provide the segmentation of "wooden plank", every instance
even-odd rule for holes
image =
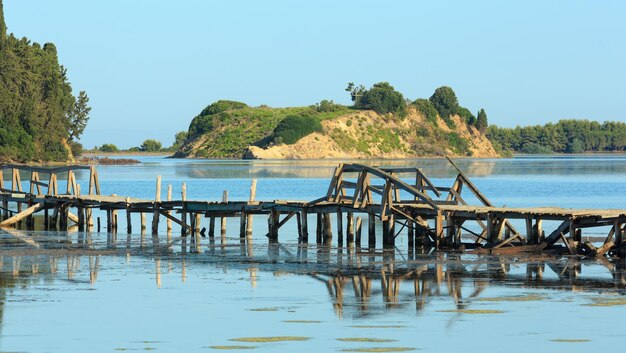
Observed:
[[[16,223],[38,211],[42,209],[43,209],[44,205],[43,203],[38,203],[29,207],[25,210],[1,222],[0,223],[0,227],[3,227],[10,226]]]
[[[562,234],[569,232],[570,226],[570,220],[565,220],[558,226],[556,230],[554,230],[551,234],[546,237],[544,241],[548,246],[552,245],[558,241]]]
[[[192,227],[188,225],[183,225],[183,222],[170,214],[162,210],[159,210],[158,213],[163,216],[177,224],[181,226],[182,227],[186,227],[186,230],[191,231],[192,229]]]

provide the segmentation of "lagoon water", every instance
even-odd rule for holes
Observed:
[[[255,217],[253,242],[241,245],[238,236],[238,220],[229,220],[227,238],[201,239],[181,238],[176,226],[169,237],[162,221],[158,238],[138,231],[128,236],[120,225],[119,234],[29,231],[0,231],[0,352],[114,352],[118,351],[205,352],[229,349],[259,352],[421,351],[472,352],[577,352],[620,348],[626,319],[626,278],[624,261],[582,259],[570,257],[502,257],[424,253],[408,255],[406,239],[399,237],[395,251],[338,248],[334,246],[298,245],[295,228],[290,222],[280,231],[280,244],[269,244],[265,238],[266,221]],[[163,176],[163,200],[167,184],[173,184],[175,199],[183,181],[187,184],[188,199],[219,200],[226,189],[231,200],[247,200],[251,178],[258,179],[257,200],[312,200],[324,195],[336,161],[217,161],[165,159],[161,157],[138,157],[143,163],[135,166],[98,166],[102,192],[153,200],[156,174]],[[458,160],[458,164],[495,205],[626,209],[626,156],[611,155],[587,157],[519,157],[511,159]],[[443,160],[368,160],[373,165],[418,166],[438,184],[451,184],[456,172]],[[86,190],[88,175],[78,173],[81,189]],[[595,239],[607,235],[600,230],[582,235]]]

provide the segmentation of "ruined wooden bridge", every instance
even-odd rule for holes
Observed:
[[[146,228],[146,213],[152,216],[152,234],[158,234],[160,219],[166,220],[168,232],[174,222],[180,226],[182,235],[206,236],[206,227],[201,227],[202,216],[209,218],[208,237],[215,237],[216,220],[221,220],[221,235],[226,236],[226,218],[237,217],[240,224],[239,234],[243,242],[251,236],[253,216],[267,217],[267,237],[272,241],[278,240],[280,228],[295,218],[299,243],[309,243],[310,230],[314,229],[316,244],[331,245],[334,229],[338,245],[361,245],[362,228],[367,227],[368,248],[374,249],[377,241],[377,222],[382,223],[382,243],[385,248],[394,247],[397,236],[406,236],[409,247],[433,247],[441,251],[448,251],[499,254],[544,253],[595,256],[625,256],[624,236],[626,220],[626,210],[588,209],[568,209],[552,207],[517,208],[494,206],[453,161],[449,160],[458,173],[451,186],[437,186],[418,168],[379,168],[358,164],[339,164],[335,169],[326,195],[313,201],[255,201],[256,181],[252,182],[249,201],[229,201],[226,190],[221,202],[187,200],[184,183],[180,200],[172,200],[170,184],[167,200],[161,200],[161,179],[157,177],[155,200],[147,200],[114,195],[102,196],[96,167],[90,166],[66,166],[53,168],[18,165],[0,165],[0,197],[2,216],[0,227],[10,227],[23,224],[32,229],[35,225],[34,216],[43,213],[43,228],[65,231],[73,222],[80,232],[94,228],[93,209],[105,211],[107,232],[118,232],[118,213],[125,213],[127,232],[132,233],[131,215],[140,213],[142,230]],[[606,229],[606,238],[599,242],[583,242],[582,231],[588,228]],[[77,170],[89,171],[89,189],[82,193],[74,175]],[[522,233],[511,224],[512,220],[520,220],[525,226]],[[59,192],[59,177],[66,182],[65,192]],[[551,229],[545,229],[544,220],[557,225]],[[11,172],[11,182],[5,181],[2,175]],[[29,175],[30,179],[22,183],[21,175]],[[100,217],[96,227],[100,230]],[[23,184],[29,187],[23,191]]]

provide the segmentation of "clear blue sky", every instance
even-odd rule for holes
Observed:
[[[239,100],[251,105],[290,106],[309,105],[326,98],[348,105],[350,99],[344,89],[349,80],[369,86],[375,82],[388,81],[408,98],[428,98],[438,86],[449,85],[455,90],[461,104],[474,112],[485,107],[491,124],[510,126],[542,123],[563,118],[582,118],[626,121],[626,20],[626,1],[345,1],[335,0],[295,1],[116,0],[98,1],[74,0],[4,0],[5,15],[9,31],[37,42],[54,42],[57,46],[61,63],[67,67],[74,90],[87,90],[93,108],[90,122],[81,142],[87,147],[111,142],[123,148],[139,145],[145,138],[156,138],[169,146],[176,131],[186,130],[192,118],[211,102],[220,99]]]

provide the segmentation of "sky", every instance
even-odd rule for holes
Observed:
[[[351,104],[346,88],[348,81],[368,86],[386,80],[409,99],[429,98],[437,87],[445,85],[454,88],[461,105],[475,112],[484,107],[491,124],[508,127],[553,122],[567,118],[626,121],[626,110],[623,105],[626,94],[626,20],[626,1],[414,1],[324,0],[307,1],[120,0],[95,1],[75,0],[3,0],[8,31],[40,43],[53,42],[57,46],[60,62],[66,67],[74,91],[85,90],[90,98],[91,118],[81,141],[87,149],[108,142],[124,148],[140,145],[144,139],[155,138],[170,146],[177,131],[187,130],[189,123],[205,106],[219,99],[238,100],[255,107],[264,104],[275,107],[311,105],[325,98],[343,104]]]

